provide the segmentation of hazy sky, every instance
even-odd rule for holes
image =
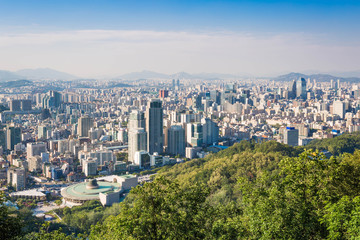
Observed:
[[[47,67],[71,73],[83,77],[91,77],[101,75],[115,75],[134,71],[149,70],[167,73],[183,71],[192,73],[205,72],[234,73],[249,73],[257,76],[295,71],[317,70],[323,72],[360,70],[360,1],[270,1],[194,1],[181,0],[177,1],[139,1],[75,0],[42,0],[0,1],[0,70],[16,70],[24,68],[38,68]]]

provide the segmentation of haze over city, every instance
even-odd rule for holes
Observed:
[[[192,73],[212,72],[253,76],[274,76],[290,72],[321,73],[351,73],[359,77],[359,67],[357,61],[360,51],[360,31],[358,26],[360,5],[359,1],[138,1],[134,4],[127,1],[16,1],[1,1],[0,14],[0,62],[1,70],[14,70],[33,68],[51,68],[81,77],[115,77],[122,74],[147,70],[169,74],[185,71]]]

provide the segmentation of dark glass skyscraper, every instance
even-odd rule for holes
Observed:
[[[152,154],[155,152],[162,153],[163,151],[163,113],[162,102],[158,99],[153,99],[148,102],[148,103],[146,111],[146,124],[148,153]]]
[[[306,99],[306,80],[303,78],[299,78],[296,83],[296,96],[297,98]]]

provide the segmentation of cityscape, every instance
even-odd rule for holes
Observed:
[[[350,20],[359,20],[360,6],[356,1],[326,3],[322,1],[282,1],[250,3],[246,1],[207,1],[176,3],[147,3],[134,9],[135,4],[91,1],[88,5],[84,0],[74,4],[56,1],[51,6],[41,1],[34,1],[31,7],[19,0],[19,8],[9,2],[3,4],[4,22],[0,21],[0,50],[5,53],[0,58],[0,228],[4,239],[357,239],[360,235],[360,106],[359,30]],[[333,28],[324,25],[308,6],[317,10],[328,25],[336,11],[349,13],[344,19],[339,19]],[[112,25],[114,18],[121,22],[128,19],[129,29]],[[246,9],[246,17],[253,20],[251,24],[234,14]],[[149,22],[137,20],[127,11],[149,17]],[[25,11],[31,18],[32,25],[27,25],[20,15]],[[68,12],[69,20],[60,15],[54,8]],[[281,17],[275,16],[279,10],[292,12]],[[239,32],[233,19],[245,24]],[[291,29],[278,22],[288,18]],[[274,12],[267,23],[265,16],[272,8]],[[307,14],[308,19],[300,22],[299,13]],[[167,23],[167,11],[175,17]],[[221,29],[210,33],[206,27]],[[250,17],[255,11],[261,20]],[[54,19],[49,15],[61,18],[60,24]],[[259,47],[264,51],[262,57],[258,53]],[[161,14],[148,13],[160,9]],[[256,30],[248,32],[245,25]],[[4,12],[13,9],[13,15]],[[11,16],[20,16],[16,22]],[[88,22],[80,20],[86,15]]]

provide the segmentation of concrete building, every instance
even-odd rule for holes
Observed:
[[[89,158],[83,161],[82,169],[85,175],[85,176],[96,175],[97,171],[97,161],[91,158]]]
[[[150,166],[150,156],[147,151],[139,151],[135,152],[134,160],[134,164],[138,165],[141,168],[149,168]]]
[[[7,174],[7,180],[8,184],[14,187],[15,187],[16,191],[18,191],[24,189],[26,186],[26,176],[25,169],[23,168],[9,168]]]
[[[138,129],[130,131],[129,134],[128,153],[128,159],[130,162],[134,162],[135,157],[135,153],[139,151],[147,151],[147,132],[142,128],[138,128]]]
[[[38,156],[32,156],[28,158],[27,157],[28,165],[28,170],[31,172],[38,172],[42,170],[42,159],[41,157],[37,155]]]
[[[298,146],[299,138],[299,131],[293,127],[287,127],[284,132],[284,143],[293,146]]]
[[[37,142],[33,143],[27,143],[27,147],[26,150],[27,154],[27,158],[29,158],[35,156],[40,156],[42,152],[43,153],[47,151],[47,148],[46,143],[42,142]]]
[[[345,115],[345,106],[344,102],[343,102],[339,100],[335,101],[334,100],[333,107],[333,114],[335,114],[339,116],[340,116],[341,119],[343,119]]]

